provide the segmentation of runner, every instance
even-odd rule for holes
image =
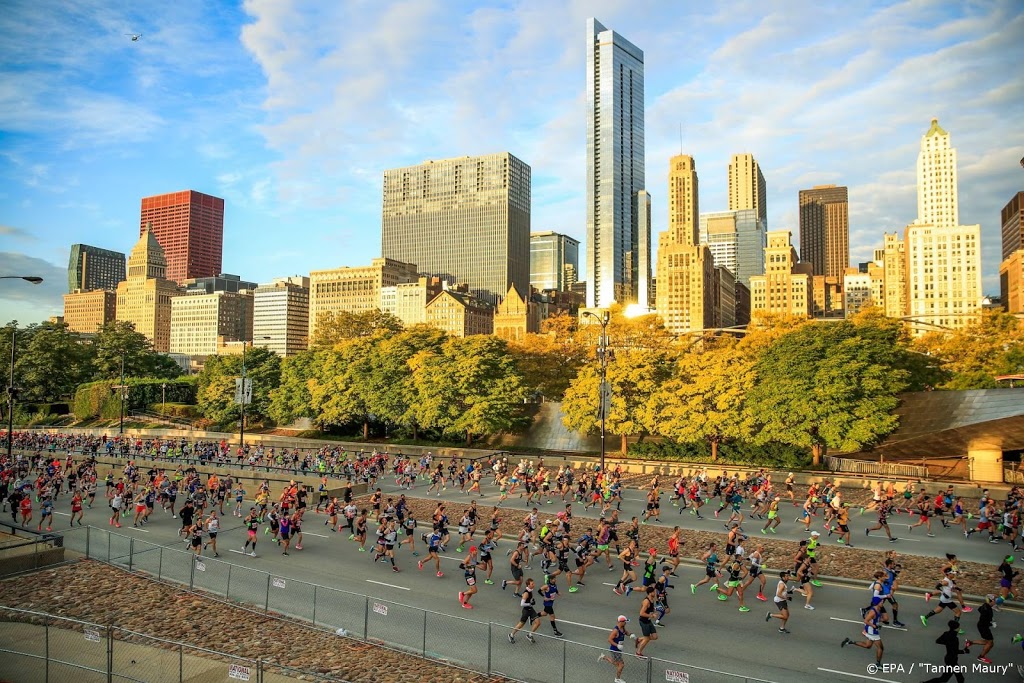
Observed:
[[[634,565],[637,554],[636,541],[631,539],[627,547],[618,556],[623,564],[623,574],[612,591],[619,595],[630,595],[633,589],[630,584],[636,581],[636,574],[634,569]]]
[[[652,585],[646,587],[646,594],[641,603],[639,614],[639,620],[642,636],[634,642],[636,647],[635,654],[637,658],[646,659],[646,657],[643,653],[648,643],[658,639],[657,630],[652,620],[657,616],[655,608],[655,587]]]
[[[892,510],[889,502],[880,500],[876,507],[878,518],[878,522],[875,527],[865,528],[865,537],[869,536],[871,531],[884,530],[890,542],[894,542],[898,539],[893,537],[887,521],[888,516]]]
[[[468,588],[464,591],[460,591],[458,595],[461,606],[466,609],[473,609],[473,606],[469,602],[472,596],[478,592],[476,572],[478,562],[476,546],[471,546],[468,554],[460,566],[464,571],[464,577]]]
[[[953,612],[955,621],[959,623],[963,605],[963,595],[952,579],[953,568],[949,566],[943,568],[943,577],[936,586],[936,590],[940,590],[939,602],[935,609],[920,617],[922,624],[927,627],[929,618],[940,613],[946,608]],[[925,593],[926,602],[930,600],[932,593]],[[959,605],[954,602],[954,595]]]
[[[709,589],[713,591],[717,589],[717,578],[719,572],[717,566],[719,561],[716,550],[716,544],[711,542],[707,551],[701,557],[701,561],[705,562],[705,577],[695,584],[690,584],[691,594],[695,594],[696,588],[712,581],[716,583]]]
[[[249,513],[243,521],[247,531],[247,538],[242,549],[242,553],[244,556],[251,543],[252,549],[250,556],[256,557],[255,549],[257,540],[257,532],[260,524],[256,507],[251,507]]]
[[[71,501],[71,519],[70,523],[73,527],[77,518],[78,524],[82,527],[83,511],[82,498],[80,492],[76,490]]]
[[[427,545],[427,557],[418,561],[418,568],[422,571],[425,563],[430,561],[432,557],[435,564],[436,577],[440,578],[444,576],[440,568],[440,559],[438,553],[439,546],[441,541],[441,536],[435,529],[429,536],[424,535],[424,540]],[[503,581],[503,590],[505,583]]]
[[[535,599],[534,595],[535,585],[533,578],[527,578],[525,587],[520,596],[521,616],[519,621],[508,635],[508,639],[511,644],[515,644],[515,635],[528,623],[532,624],[530,631],[525,635],[532,645],[536,642],[533,635],[536,632],[540,625],[539,617],[535,609]]]
[[[42,530],[43,525],[45,522],[47,531],[52,531],[53,507],[53,501],[48,495],[42,498],[40,509],[40,518],[37,530]]]
[[[994,644],[994,640],[991,629],[997,626],[993,620],[993,611],[998,609],[1003,600],[992,594],[988,594],[985,601],[979,608],[979,618],[977,627],[980,637],[973,641],[968,639],[964,645],[968,648],[976,643],[983,646],[982,652],[978,655],[977,660],[986,664],[993,663],[987,656]]]
[[[541,617],[548,616],[555,637],[563,637],[563,634],[557,628],[554,605],[554,601],[559,597],[559,593],[556,583],[556,576],[549,576],[547,580],[542,586],[540,590],[543,605],[542,610],[539,615]]]
[[[997,571],[1001,574],[1000,583],[1000,597],[1004,600],[1008,599],[1011,594],[1014,579],[1019,575],[1019,571],[1014,570],[1011,566],[1015,558],[1011,555],[1006,555],[998,567]]]
[[[767,512],[767,521],[760,533],[764,534],[769,531],[774,534],[781,522],[781,518],[779,518],[778,513],[779,504],[781,499],[779,496],[775,496],[768,505]]]
[[[778,630],[780,633],[787,634],[791,633],[785,628],[790,615],[788,607],[788,602],[791,592],[787,584],[790,577],[790,571],[784,570],[779,573],[779,579],[773,601],[778,612],[774,614],[770,611],[767,611],[765,621],[767,622],[774,618],[780,619],[781,625]]]
[[[282,555],[287,556],[289,555],[288,550],[291,540],[291,518],[286,514],[282,514],[277,522],[280,536],[279,544],[283,547]]]
[[[212,510],[206,522],[206,529],[209,539],[203,546],[203,550],[212,546],[214,558],[220,557],[217,551],[217,538],[220,528],[220,522],[216,510]]]
[[[749,607],[746,607],[744,601],[744,590],[745,586],[742,581],[746,576],[743,559],[740,553],[736,553],[733,557],[724,567],[728,575],[724,589],[717,583],[713,586],[713,590],[717,590],[718,594],[718,600],[725,601],[735,592],[738,598],[740,612],[750,612]]]
[[[955,676],[959,683],[964,683],[965,678],[958,663],[959,654],[969,654],[970,643],[966,643],[964,648],[960,649],[958,636],[959,626],[958,620],[950,620],[947,625],[947,630],[934,642],[944,646],[946,650],[943,660],[943,674],[924,682],[925,683],[944,683]]]
[[[609,654],[603,654],[598,656],[598,662],[608,662],[615,670],[615,676],[614,683],[626,683],[621,677],[624,667],[624,663],[621,649],[623,640],[627,636],[632,639],[636,639],[636,636],[627,630],[625,625],[628,621],[627,617],[620,615],[608,638],[609,648]]]
[[[766,577],[762,571],[763,551],[763,545],[758,544],[749,558],[750,564],[747,580],[743,585],[743,590],[751,585],[756,578],[759,582],[759,587],[755,598],[761,601],[766,601],[767,599],[763,592],[766,585]]]
[[[868,608],[864,617],[864,627],[862,633],[866,640],[861,641],[854,641],[849,638],[845,638],[841,643],[841,647],[851,644],[861,648],[868,649],[876,649],[876,665],[880,665],[884,650],[879,623],[881,615],[881,608],[877,604]]]

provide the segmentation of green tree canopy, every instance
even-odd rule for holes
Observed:
[[[371,350],[377,340],[371,337],[357,336],[340,341],[332,348],[318,352],[316,366],[309,384],[311,404],[319,422],[325,425],[341,425],[352,422],[362,422],[364,438],[368,437],[370,414],[367,402],[369,379],[372,373]]]
[[[240,406],[234,402],[236,381],[242,377],[242,355],[216,355],[207,357],[202,371],[199,375],[198,406],[204,417],[217,424],[224,424],[240,418]],[[269,416],[270,396],[272,391],[280,385],[281,363],[279,356],[266,348],[257,347],[248,349],[245,354],[246,377],[252,380],[252,402],[246,406],[247,420],[258,421]]]
[[[153,350],[152,343],[142,334],[136,331],[133,323],[122,321],[115,321],[103,325],[92,340],[92,345],[95,351],[95,372],[92,379],[99,380],[120,377],[122,358],[124,359],[125,375],[131,377],[175,378],[181,373],[179,365],[169,357]]]
[[[425,325],[415,325],[396,335],[379,340],[371,349],[371,371],[366,385],[368,410],[380,421],[410,430],[414,439],[418,437],[418,424],[415,417],[414,407],[417,394],[410,362],[413,357],[424,351],[439,354],[449,337],[445,332]]]
[[[269,416],[279,425],[289,424],[300,418],[316,418],[309,389],[309,383],[313,378],[318,361],[316,351],[306,350],[281,360],[281,377],[279,385],[270,392]]]
[[[390,313],[374,309],[366,312],[355,312],[343,311],[335,313],[329,312],[321,314],[317,320],[315,332],[310,344],[311,349],[332,348],[339,342],[349,339],[362,337],[389,336],[402,330],[404,325],[399,319]]]
[[[70,399],[79,384],[90,379],[93,371],[93,358],[92,347],[69,329],[66,324],[49,322],[34,324],[19,330],[16,322],[10,322],[0,333],[0,352],[4,378],[9,377],[12,334],[17,330],[15,373],[15,384],[20,390],[18,400],[22,402],[50,402]]]
[[[757,424],[755,441],[762,443],[776,441],[810,449],[817,465],[829,447],[852,452],[873,444],[896,428],[899,420],[893,412],[898,404],[898,395],[907,386],[908,372],[899,366],[903,354],[897,334],[890,328],[843,321],[803,325],[781,336],[765,349],[754,365],[758,381],[747,396],[746,408]]]
[[[992,388],[996,387],[995,377],[1008,374],[1019,374],[1024,372],[1024,326],[1016,316],[1002,312],[984,311],[976,322],[954,331],[937,331],[928,333],[914,341],[913,348],[935,360],[941,373],[935,381],[938,388],[958,390]]]

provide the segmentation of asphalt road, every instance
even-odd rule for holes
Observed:
[[[610,590],[618,575],[597,565],[588,572],[586,587],[574,595],[564,592],[555,606],[564,640],[552,638],[549,623],[542,623],[535,646],[521,636],[514,646],[507,641],[508,625],[519,619],[518,599],[500,589],[500,579],[509,576],[503,551],[511,546],[503,540],[496,554],[495,585],[481,585],[472,610],[461,609],[456,594],[465,586],[453,550],[442,559],[443,578],[436,578],[431,570],[420,572],[406,547],[398,552],[398,574],[359,551],[342,535],[329,532],[315,513],[306,519],[304,549],[286,556],[261,533],[256,559],[239,553],[246,535],[238,519],[227,515],[219,538],[221,559],[203,558],[201,571],[176,537],[179,522],[158,510],[148,526],[137,530],[126,524],[108,537],[104,507],[86,511],[86,520],[98,526],[89,535],[89,555],[126,565],[129,554],[134,568],[263,607],[268,599],[271,611],[313,620],[316,624],[387,642],[482,669],[489,668],[517,679],[542,682],[612,680],[613,668],[595,660],[606,649],[606,637],[619,612],[631,618],[630,628],[636,631],[640,596],[619,597]],[[671,612],[658,640],[647,646],[653,680],[679,680],[670,671],[688,672],[691,681],[736,683],[736,678],[704,669],[786,683],[871,680],[904,683],[934,676],[921,665],[941,663],[942,648],[934,643],[946,621],[938,616],[925,628],[917,618],[929,607],[920,596],[903,596],[901,616],[907,630],[885,629],[885,664],[893,668],[870,673],[875,654],[855,647],[839,648],[844,637],[858,638],[861,630],[858,608],[867,603],[867,589],[829,583],[816,590],[813,611],[802,609],[799,595],[791,603],[790,635],[777,633],[778,622],[765,623],[766,606],[748,594],[749,613],[738,613],[735,597],[723,603],[704,587],[691,596],[688,586],[704,575],[701,569],[682,565],[670,596]],[[1012,634],[1024,630],[1024,613],[1006,608],[997,615],[996,646],[990,655],[994,665],[1014,665],[1010,672],[972,672],[976,655],[961,656],[969,681],[1017,680],[1016,666],[1024,663],[1024,651],[1008,643]],[[901,554],[940,555],[950,547],[963,558],[992,562],[1006,547],[952,536],[899,545]],[[648,663],[627,655],[623,678],[629,682],[647,680]],[[685,513],[677,516],[687,528],[721,529],[721,522],[701,522]],[[85,551],[85,528],[66,535],[67,548]],[[624,511],[635,515],[640,509],[639,491],[629,491]],[[964,615],[966,637],[976,636],[977,613]],[[787,517],[782,538],[803,537]],[[464,501],[465,494],[448,491],[441,497]],[[662,517],[674,523],[675,508],[667,507]],[[865,547],[889,548],[888,541],[869,542]],[[58,516],[56,529],[66,528],[68,516]],[[527,575],[542,581],[537,564]],[[854,518],[855,532],[863,528],[858,520],[872,517]],[[659,662],[658,657],[685,666]],[[768,594],[776,581],[769,577]]]

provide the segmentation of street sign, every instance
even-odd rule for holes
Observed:
[[[665,680],[671,683],[689,683],[689,673],[671,670],[666,670],[665,675]]]
[[[387,616],[388,612],[388,606],[380,603],[374,603],[373,608],[374,612],[383,616]]]
[[[244,404],[251,404],[252,400],[252,382],[251,378],[245,378],[244,380],[240,378],[235,378],[235,403],[239,404],[243,404],[243,380],[244,382]]]
[[[237,664],[231,664],[229,667],[229,678],[244,681],[249,681],[251,676],[251,671],[250,667]]]
[[[286,587],[286,580],[283,578],[272,578],[272,585],[276,588],[280,588],[282,589]]]
[[[100,642],[101,638],[100,634],[98,630],[86,628],[84,630],[84,634],[85,640],[92,642]]]
[[[608,413],[610,410],[612,398],[612,391],[610,383],[606,382],[602,382],[600,389],[600,408],[601,412],[600,415],[603,415],[607,418]]]
[[[206,567],[205,563],[198,561],[195,564],[195,568],[197,571],[201,571],[205,572],[206,571]]]

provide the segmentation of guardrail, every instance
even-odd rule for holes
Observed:
[[[928,478],[928,467],[898,463],[890,463],[842,458],[827,456],[824,458],[826,467],[833,472],[839,472],[871,475],[881,477],[896,477],[916,479],[923,479]]]
[[[39,532],[8,522],[0,521],[0,532],[10,535],[11,539],[0,543],[0,577],[37,569],[63,561],[63,534],[54,532]]]
[[[1005,483],[1015,485],[1024,485],[1024,469],[1021,468],[1022,463],[1004,463],[1003,468],[1003,478]]]
[[[470,671],[530,683],[588,683],[609,677],[611,666],[596,659],[609,651],[607,646],[593,646],[537,633],[533,636],[547,647],[531,649],[529,658],[506,640],[512,626],[495,622],[486,622],[430,611],[391,600],[345,591],[211,558],[196,558],[193,553],[158,545],[96,527],[81,527],[65,532],[65,546],[95,560],[181,586],[205,596],[260,613],[303,623],[318,629]],[[687,681],[686,675],[700,672],[701,683],[773,683],[762,679],[655,658],[639,660],[627,654],[626,674],[629,680],[658,681]]]

